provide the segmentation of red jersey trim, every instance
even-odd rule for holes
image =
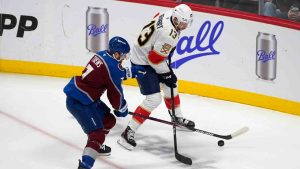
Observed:
[[[166,57],[166,56],[161,55],[156,52],[153,50],[151,50],[148,56],[149,61],[154,64],[158,64],[164,61]]]
[[[157,13],[153,18],[153,19],[157,17],[157,15],[158,17],[160,13]]]

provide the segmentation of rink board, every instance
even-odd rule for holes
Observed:
[[[238,18],[227,14],[231,11],[223,11],[225,15],[213,8],[207,8],[197,11],[197,7],[193,6],[194,14],[194,22],[188,30],[183,31],[172,60],[175,72],[179,80],[181,92],[199,95],[231,101],[267,108],[293,114],[300,115],[300,69],[299,65],[300,61],[298,46],[300,39],[299,29],[290,25],[272,25],[272,22],[264,23],[255,21],[253,14],[247,14],[251,19]],[[109,0],[79,0],[69,1],[47,0],[42,3],[38,0],[28,0],[24,4],[16,6],[17,0],[0,0],[1,13],[16,19],[15,27],[11,29],[4,29],[0,39],[0,71],[9,72],[35,74],[51,76],[68,77],[80,73],[90,57],[86,47],[86,13],[89,6],[107,8],[110,20],[109,37],[117,35],[122,36],[132,44],[136,39],[141,29],[157,12],[171,9],[172,4],[162,6]],[[276,35],[277,45],[277,53],[276,78],[272,80],[262,80],[256,74],[256,48],[258,31]],[[23,30],[22,23],[29,27],[33,22],[24,22],[24,19],[37,18],[37,28],[31,31]],[[123,83],[130,85],[136,85],[135,80]],[[4,24],[11,24],[8,18]],[[260,20],[268,20],[266,16]]]
[[[244,91],[216,86],[198,83],[181,80],[179,80],[179,90],[181,93],[185,93],[197,95],[229,101],[246,104],[265,108],[279,111],[287,113],[296,115],[300,115],[300,103],[295,102],[279,98]],[[71,77],[75,75],[80,75],[84,67],[44,63],[34,62],[30,62],[7,60],[0,60],[0,70],[4,72],[20,73],[40,75],[60,77]],[[124,82],[124,84],[127,85],[137,86],[137,83],[135,79],[130,79]]]

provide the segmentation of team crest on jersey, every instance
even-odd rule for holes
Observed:
[[[118,68],[122,71],[125,69],[123,68],[122,63],[118,63]]]
[[[162,47],[160,51],[162,54],[168,54],[172,47],[170,44],[164,43],[166,44],[162,45]]]

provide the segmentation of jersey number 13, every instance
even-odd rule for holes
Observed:
[[[138,44],[141,46],[145,45],[149,40],[154,32],[155,28],[155,21],[151,21],[150,23],[145,26],[144,27],[139,37],[138,38]]]

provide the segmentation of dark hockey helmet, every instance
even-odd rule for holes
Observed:
[[[114,36],[116,37],[111,38],[109,42],[109,52],[113,54],[117,52],[122,56],[123,55],[125,55],[130,52],[130,47],[128,43],[124,38],[118,36]]]

